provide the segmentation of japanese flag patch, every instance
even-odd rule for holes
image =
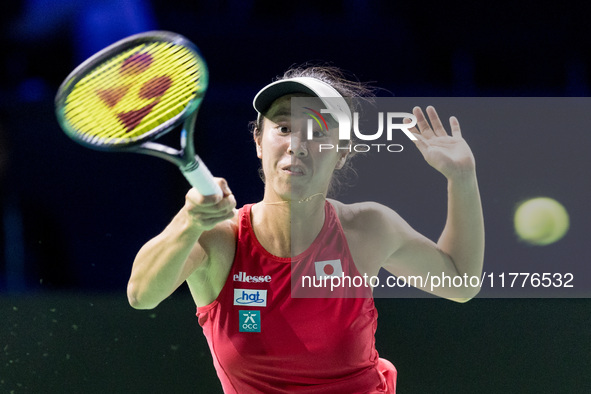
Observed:
[[[321,279],[333,277],[342,277],[343,273],[341,259],[333,260],[315,262],[315,273],[317,279]]]

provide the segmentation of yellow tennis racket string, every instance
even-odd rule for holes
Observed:
[[[77,82],[66,99],[64,116],[71,126],[86,139],[101,144],[133,141],[180,114],[202,88],[202,71],[205,67],[194,53],[185,47],[167,42],[140,44],[125,51],[101,64]]]

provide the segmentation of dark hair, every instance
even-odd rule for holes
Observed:
[[[337,67],[329,65],[313,65],[307,63],[297,66],[293,66],[289,69],[281,76],[274,80],[277,81],[290,78],[301,77],[309,77],[317,79],[327,83],[337,90],[346,101],[353,112],[359,110],[358,99],[363,98],[371,101],[375,95],[375,89],[366,83],[362,83],[354,76]],[[328,191],[329,196],[334,196],[353,183],[357,174],[353,168],[351,163],[354,156],[359,154],[352,149],[344,166],[340,169],[335,170],[331,179]],[[258,119],[249,123],[250,130],[257,137],[262,133],[263,116],[259,116]],[[258,172],[263,182],[266,181],[261,167]],[[356,140],[352,139],[348,144],[354,144]]]

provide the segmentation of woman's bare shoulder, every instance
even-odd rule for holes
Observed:
[[[374,202],[363,202],[351,204],[347,204],[334,200],[328,200],[335,208],[348,243],[352,256],[359,271],[372,275],[376,275],[386,259],[402,244],[406,231],[404,222],[396,212],[384,205]]]
[[[239,224],[239,211],[237,210],[232,218],[219,223],[212,229],[203,233],[200,238],[199,242],[204,249],[219,248],[226,249],[230,248],[232,249],[236,242]]]
[[[326,200],[334,207],[343,228],[353,228],[366,229],[370,226],[379,226],[386,223],[392,224],[394,222],[403,221],[401,217],[392,209],[382,204],[376,202],[370,201],[347,204],[331,198]]]
[[[206,262],[191,274],[187,279],[187,283],[190,289],[196,305],[201,306],[207,305],[216,299],[223,287],[234,260],[238,233],[239,222],[238,213],[236,213],[233,218],[219,223],[212,229],[202,234],[199,240],[199,244],[201,248],[197,248],[192,252],[196,257],[199,253],[198,250],[202,249],[205,253]]]

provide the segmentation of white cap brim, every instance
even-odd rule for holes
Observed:
[[[253,105],[256,111],[261,115],[265,113],[270,107],[274,101],[283,96],[290,94],[304,93],[319,97],[328,110],[335,110],[348,115],[351,120],[351,112],[349,107],[344,99],[339,92],[326,82],[310,77],[296,77],[280,80],[272,83],[266,86],[258,92],[253,101]]]

